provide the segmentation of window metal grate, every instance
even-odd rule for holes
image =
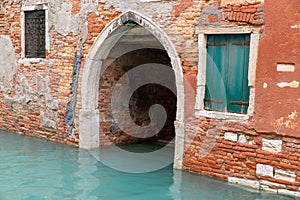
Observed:
[[[39,10],[35,11],[29,11],[25,12],[25,56],[28,58],[44,58],[46,57],[45,38],[45,11],[43,10]]]

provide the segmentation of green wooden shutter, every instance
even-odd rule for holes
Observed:
[[[227,77],[228,75],[227,90],[227,108],[228,112],[241,113],[247,113],[247,110],[249,102],[248,72],[249,54],[250,39],[250,35],[231,35],[229,42],[230,48],[228,59],[228,72]]]
[[[206,79],[205,108],[210,110],[239,113],[247,113],[249,98],[248,75],[249,49],[250,37],[248,34],[238,34],[234,35],[208,35],[207,42],[207,56]]]
[[[227,62],[227,50],[228,46],[226,42],[223,37],[208,37],[207,48],[207,57],[206,80],[207,78],[206,88],[205,105],[208,109],[213,110],[220,111],[224,111],[226,107],[226,87],[224,77],[226,78],[226,71],[224,67],[222,67],[225,62]]]

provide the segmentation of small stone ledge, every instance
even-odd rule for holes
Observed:
[[[225,120],[243,121],[247,121],[249,118],[249,116],[244,114],[229,113],[223,112],[212,111],[202,110],[196,110],[195,114],[197,118],[204,117],[216,119]]]
[[[275,169],[275,176],[274,178],[283,180],[291,182],[295,182],[296,177],[296,173],[291,171],[288,171],[279,169]]]
[[[261,186],[270,186],[275,187],[281,189],[286,189],[286,185],[273,182],[264,180],[261,180],[260,182]]]
[[[254,189],[255,189],[259,190],[260,186],[260,185],[259,181],[253,180],[244,179],[233,177],[228,177],[228,182],[231,183],[240,185],[253,188]]]
[[[294,191],[288,190],[286,189],[286,185],[272,182],[264,180],[252,180],[240,178],[232,177],[228,177],[228,182],[232,184],[237,184],[243,186],[249,187],[255,189],[273,193],[286,196],[296,197],[300,197],[300,188],[299,191]],[[273,189],[272,187],[279,188],[277,189]]]
[[[206,34],[218,34],[222,33],[233,34],[244,32],[242,33],[259,33],[260,28],[255,27],[251,26],[236,26],[228,25],[224,25],[222,26],[217,27],[215,26],[204,26],[206,27],[197,26],[195,32],[197,34],[205,33]]]
[[[278,189],[278,194],[286,196],[299,197],[300,197],[300,192],[287,190],[285,189]]]
[[[49,63],[49,59],[43,58],[20,58],[18,61],[19,64],[23,64],[34,63]]]
[[[278,190],[270,188],[268,185],[260,185],[260,190],[267,192],[273,193],[277,194],[278,192]]]

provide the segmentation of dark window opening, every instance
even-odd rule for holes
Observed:
[[[37,10],[35,11],[26,11],[25,14],[25,57],[30,58],[45,58],[46,56],[46,45],[45,36],[46,32],[45,17],[45,11],[43,10]]]

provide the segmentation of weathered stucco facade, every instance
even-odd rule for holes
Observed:
[[[170,133],[163,136],[158,134],[156,139],[174,139],[175,145],[174,167],[193,172],[225,179],[231,182],[286,195],[300,196],[300,137],[299,110],[300,98],[299,94],[300,36],[300,4],[298,0],[132,0],[125,1],[112,0],[4,0],[0,4],[0,128],[11,131],[45,138],[86,148],[91,148],[112,143],[129,143],[137,141],[135,137],[127,135],[119,129],[113,117],[110,104],[114,88],[121,77],[129,70],[136,66],[151,63],[159,63],[167,66],[174,71],[168,81],[170,93],[166,88],[148,87],[137,93],[130,102],[131,116],[135,124],[142,126],[149,123],[148,110],[151,104],[162,104],[168,111],[167,125],[163,130]],[[249,70],[247,79],[250,92],[248,110],[246,114],[237,114],[208,111],[204,108],[206,77],[206,54],[207,36],[221,34],[250,34]],[[46,58],[26,58],[25,49],[24,16],[26,11],[46,10]],[[147,101],[138,101],[145,94]],[[157,72],[151,72],[148,76],[155,76]],[[156,99],[157,93],[163,94]],[[145,105],[142,109],[138,105]]]

